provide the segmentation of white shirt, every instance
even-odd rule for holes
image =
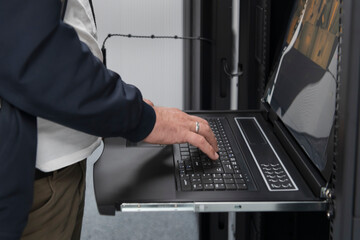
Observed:
[[[100,145],[101,141],[99,137],[89,135],[85,133],[74,130],[41,118],[37,118],[38,126],[38,141],[37,152],[36,167],[42,171],[47,172],[53,171],[73,164],[90,156],[93,151]],[[65,13],[64,22],[74,27],[81,41],[87,45],[95,56],[102,60],[102,54],[97,42],[97,33],[90,5],[88,0],[68,0],[66,12]]]

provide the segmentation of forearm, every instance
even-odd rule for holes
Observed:
[[[119,75],[108,70],[104,66],[78,38],[74,30],[69,26],[59,21],[60,4],[56,1],[42,0],[36,0],[28,6],[15,8],[18,6],[26,5],[27,1],[21,0],[0,2],[0,25],[7,33],[11,33],[10,40],[6,37],[0,40],[0,96],[17,107],[27,112],[94,135],[105,136],[123,136],[134,141],[141,140],[150,133],[155,122],[155,114],[152,108],[143,102],[140,91],[136,88],[123,82]]]

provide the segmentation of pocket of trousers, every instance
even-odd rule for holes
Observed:
[[[51,204],[51,202],[54,197],[54,190],[51,184],[51,176],[49,176],[35,181],[34,186],[34,197],[33,204],[31,209],[30,214],[34,214],[41,213],[42,209],[46,211],[46,207]]]
[[[35,234],[35,235],[42,231],[48,220],[52,218],[51,214],[53,214],[51,210],[53,205],[54,197],[55,193],[51,184],[51,177],[46,177],[35,181],[34,186],[34,201],[28,216],[28,222],[23,232],[24,239],[28,238]]]

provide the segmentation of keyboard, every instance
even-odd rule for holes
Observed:
[[[181,159],[177,161],[176,166],[180,179],[180,186],[182,191],[212,191],[231,190],[235,191],[248,189],[247,180],[244,176],[235,156],[231,145],[226,135],[222,122],[220,118],[212,118],[207,120],[217,139],[219,150],[219,159],[214,161],[210,159],[196,147],[186,143],[180,144],[180,153]]]

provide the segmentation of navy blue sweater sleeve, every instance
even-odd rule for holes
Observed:
[[[16,0],[6,1],[0,0],[0,28],[3,34],[0,40],[0,97],[22,110],[32,115],[41,117],[90,134],[106,137],[111,136],[121,136],[134,141],[143,140],[151,131],[155,123],[155,114],[153,109],[143,102],[141,94],[137,88],[122,81],[119,75],[105,68],[103,64],[92,54],[88,47],[79,40],[73,28],[60,21],[60,0]]]

